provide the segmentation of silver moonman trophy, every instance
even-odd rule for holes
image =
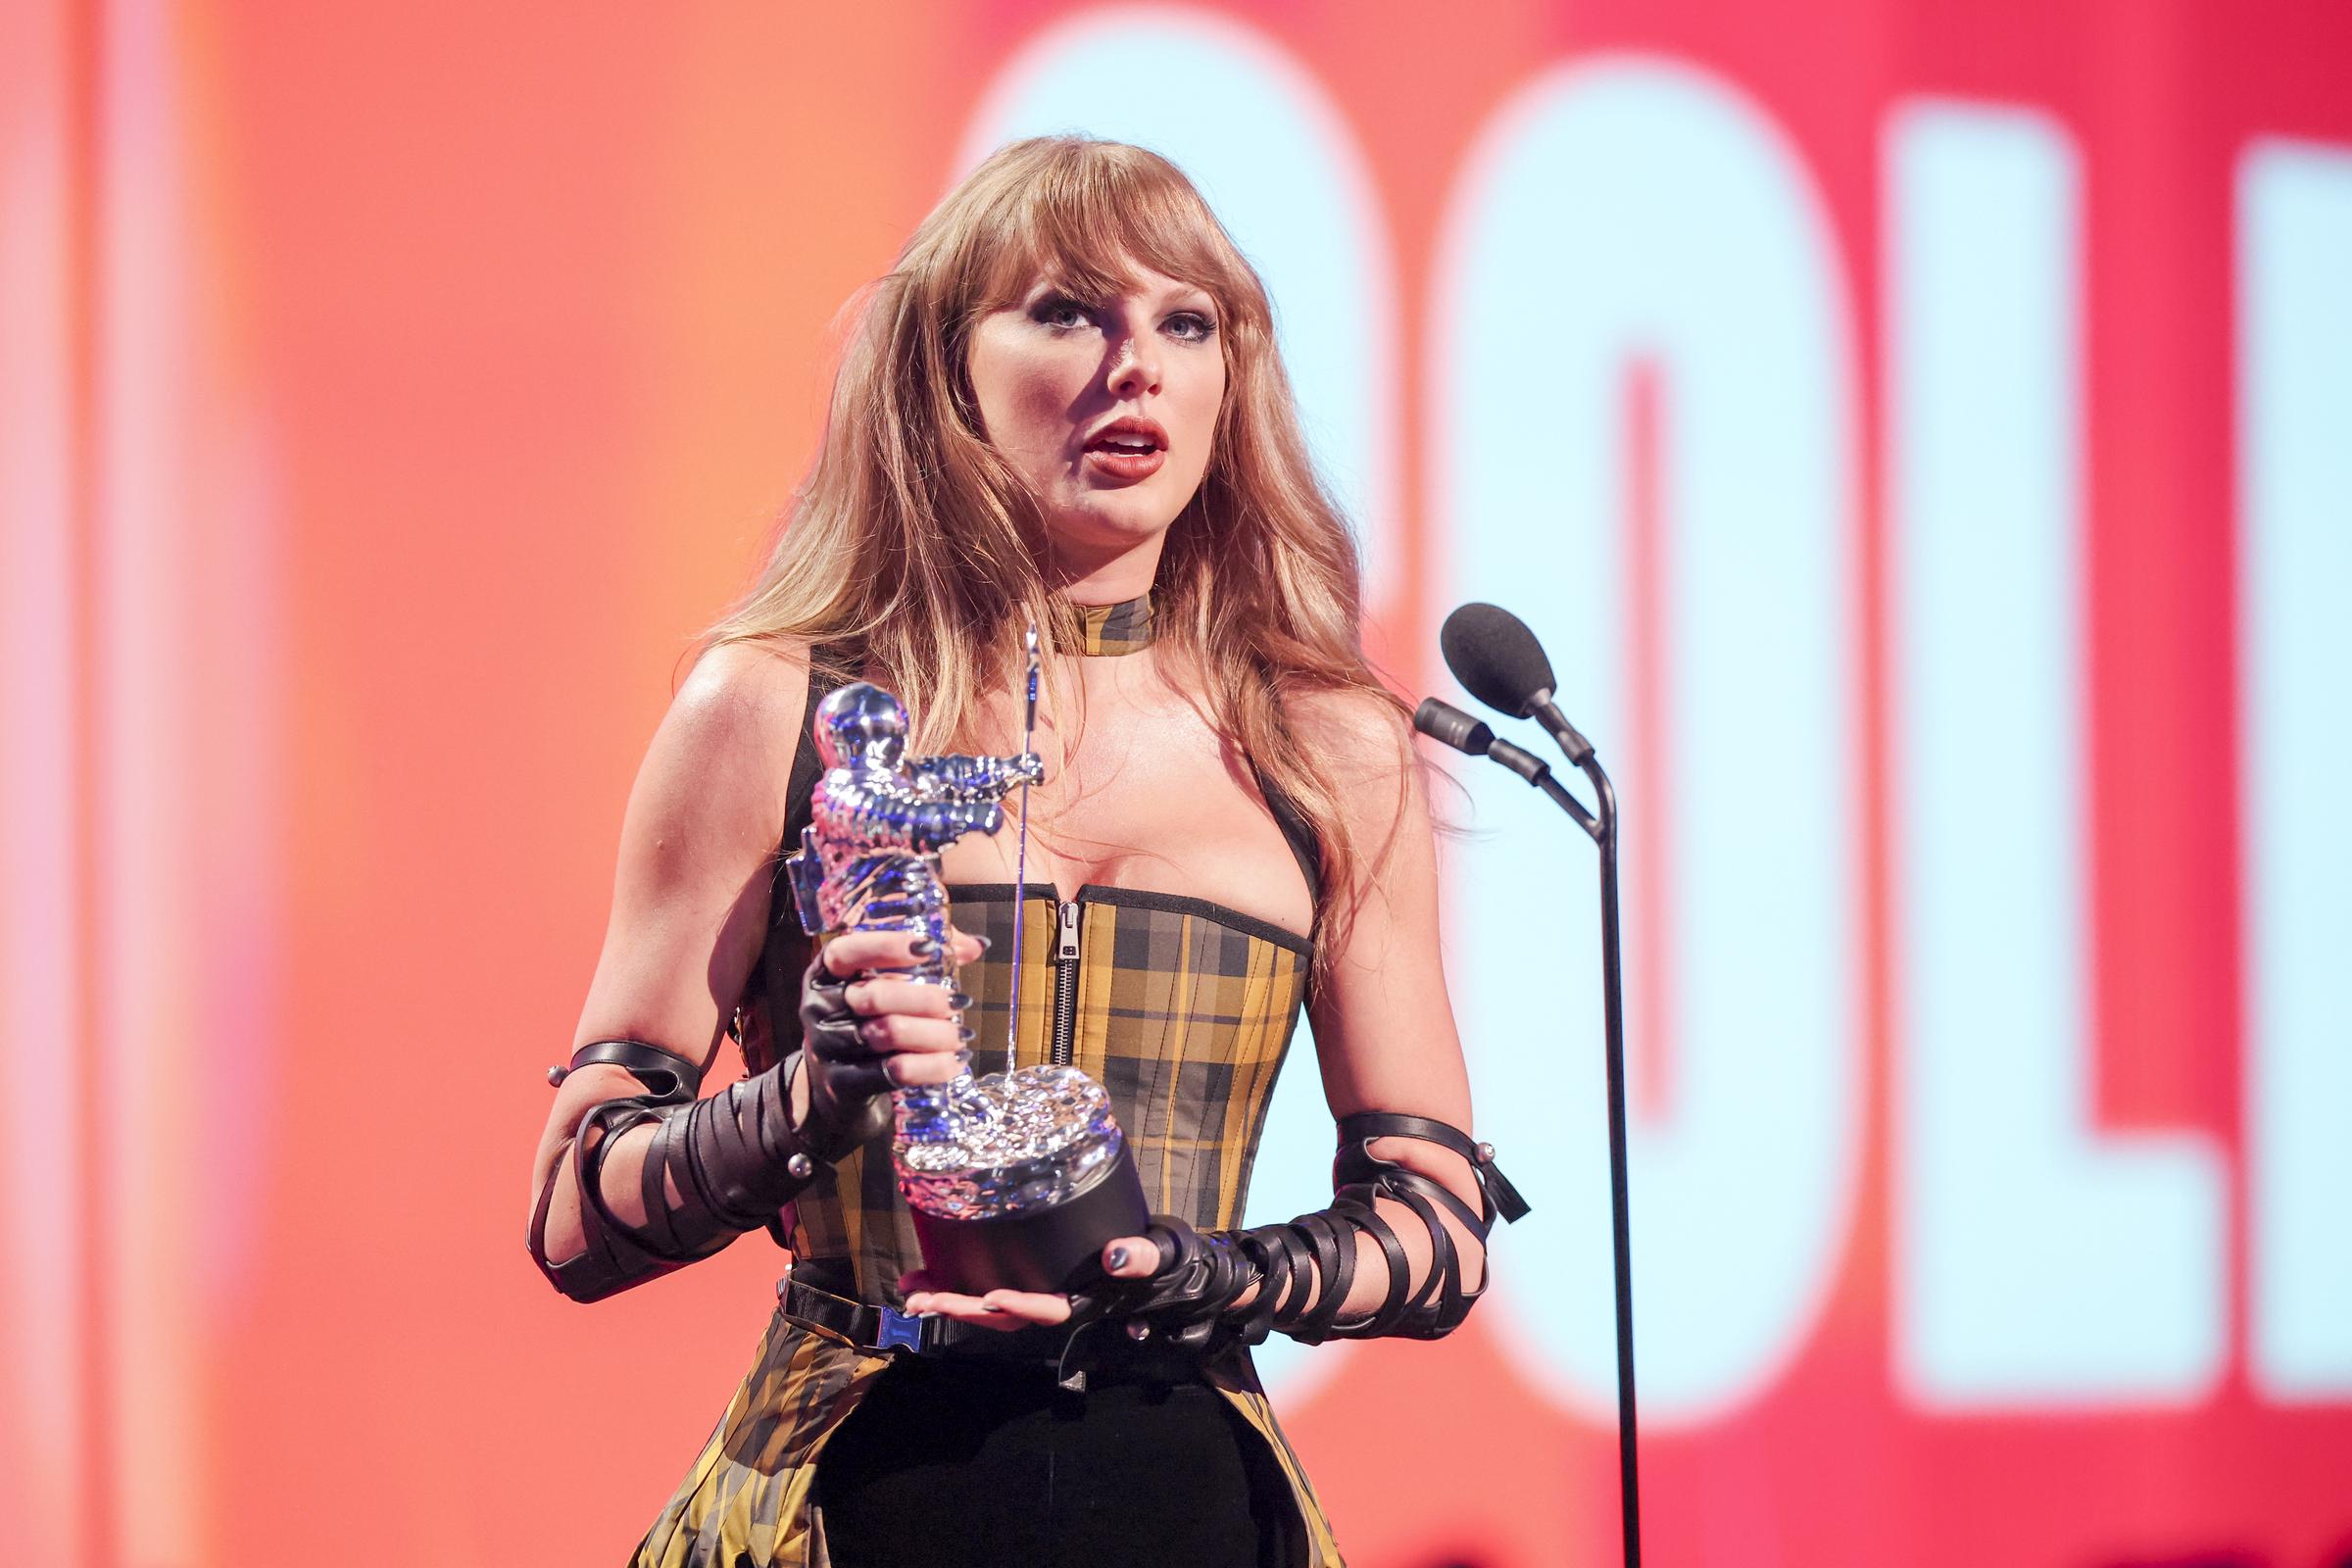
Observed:
[[[939,1287],[974,1295],[1001,1287],[1049,1292],[1066,1290],[1111,1238],[1143,1232],[1149,1218],[1140,1179],[1104,1089],[1074,1067],[1046,1065],[975,1078],[967,1048],[950,1083],[897,1088],[894,1162],[899,1188],[910,1209],[927,1271]],[[946,846],[970,833],[994,834],[1004,824],[1004,796],[1042,779],[1042,762],[1032,751],[1017,758],[905,757],[908,717],[896,696],[863,681],[836,689],[817,706],[812,737],[825,770],[813,793],[811,822],[787,865],[802,924],[810,935],[857,930],[914,931],[934,944],[911,969],[888,973],[954,990],[949,901],[937,858]],[[1035,635],[1032,631],[1029,693],[1033,727],[1036,685]]]

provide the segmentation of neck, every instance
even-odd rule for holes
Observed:
[[[1102,551],[1091,551],[1085,546],[1055,542],[1052,583],[1055,591],[1072,603],[1083,606],[1114,605],[1145,596],[1153,585],[1165,533],[1155,533],[1147,538]]]

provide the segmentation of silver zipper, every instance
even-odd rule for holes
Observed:
[[[1055,1065],[1070,1065],[1073,1058],[1077,970],[1079,959],[1079,904],[1073,901],[1058,904],[1056,943],[1054,953],[1054,980],[1051,1061]]]

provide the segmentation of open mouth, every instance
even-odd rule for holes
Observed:
[[[1165,431],[1155,421],[1136,416],[1122,416],[1095,431],[1084,443],[1082,463],[1096,483],[1115,487],[1143,483],[1158,471],[1166,462],[1168,442]]]
[[[1123,416],[1094,433],[1085,444],[1085,451],[1117,458],[1138,459],[1164,452],[1168,445],[1165,431],[1152,420]]]

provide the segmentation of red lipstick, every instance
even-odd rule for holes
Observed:
[[[1165,462],[1169,443],[1163,427],[1152,419],[1124,415],[1101,425],[1085,439],[1083,464],[1090,472],[1124,483],[1139,482],[1156,472]]]

